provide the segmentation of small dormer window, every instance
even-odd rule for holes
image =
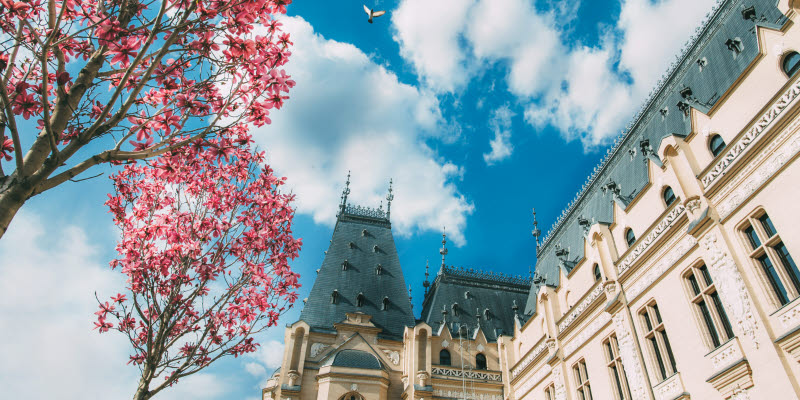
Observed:
[[[722,139],[720,135],[714,135],[711,139],[709,143],[709,148],[711,152],[714,157],[718,156],[724,149],[726,145],[725,141]]]
[[[460,316],[459,315],[459,310],[458,303],[454,303],[453,305],[452,303],[451,309],[454,317]]]
[[[361,292],[357,295],[356,299],[356,303],[357,307],[362,307],[364,304],[365,297],[363,293]]]
[[[708,61],[706,57],[702,57],[702,58],[697,60],[696,62],[698,66],[700,72],[702,72],[704,68],[708,65]]]
[[[382,275],[383,271],[383,268],[381,264],[378,264],[376,268],[376,275]]]
[[[664,189],[663,194],[663,198],[667,207],[671,206],[675,201],[676,199],[673,189],[670,189],[672,188],[668,186]]]
[[[743,50],[743,44],[742,40],[738,37],[732,39],[728,39],[725,43],[725,44],[728,49],[729,50],[733,52],[733,54],[734,60]]]
[[[342,271],[347,271],[349,266],[349,264],[348,260],[345,259],[342,263]]]
[[[470,297],[470,293],[469,291],[465,291],[464,293],[464,297],[465,299],[469,299]]]
[[[389,305],[390,301],[388,297],[389,296],[385,296],[382,301],[381,310],[385,310],[384,311],[389,309]]]
[[[362,234],[363,237],[367,236],[367,232],[368,233],[366,229],[363,229],[361,234]]]
[[[487,308],[483,311],[484,317],[484,318],[486,321],[490,321],[491,319],[491,313],[489,309]]]
[[[377,245],[374,245],[373,248],[373,252],[377,253],[379,248]]]
[[[339,300],[339,292],[336,290],[334,290],[331,295],[331,304],[338,304]]]
[[[349,242],[348,247],[351,249],[355,248],[355,243],[353,242]]]
[[[636,239],[635,235],[632,229],[631,228],[627,228],[625,232],[625,239],[628,246],[629,247],[630,247],[635,243]]]

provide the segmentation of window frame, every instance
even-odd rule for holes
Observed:
[[[439,355],[439,365],[448,366],[452,366],[452,356],[449,351],[445,348],[444,348],[440,350]],[[442,355],[444,354],[448,355],[447,356],[447,363],[442,362]]]
[[[666,331],[664,322],[659,310],[656,300],[651,300],[637,312],[642,329],[644,341],[648,345],[643,345],[646,349],[652,364],[655,366],[651,368],[658,384],[664,381],[678,372],[677,363]]]
[[[624,232],[624,237],[625,241],[629,248],[633,247],[633,246],[636,242],[636,236],[631,227],[627,227]]]
[[[488,360],[484,353],[477,353],[475,357],[475,369],[478,370],[488,370]],[[483,369],[479,364],[479,356],[482,357],[483,363]]]
[[[713,134],[708,141],[708,149],[714,158],[722,154],[727,147],[727,144],[722,136],[718,134]],[[722,144],[722,145],[715,154],[715,149],[714,142],[718,137]]]
[[[788,78],[792,78],[800,72],[800,53],[794,50],[790,50],[783,54],[780,60],[780,64],[779,66],[781,70],[786,76]],[[789,73],[791,72],[786,68],[786,64],[792,56],[797,56],[797,62],[794,66],[794,72]]]
[[[544,392],[545,396],[545,400],[555,400],[556,398],[555,384],[554,383],[550,383],[549,385],[545,387]]]
[[[632,398],[626,376],[619,349],[618,339],[616,333],[612,333],[602,342],[606,364],[611,382],[612,391],[616,400],[631,400]]]
[[[682,273],[683,284],[687,298],[692,305],[693,312],[702,333],[703,341],[710,350],[717,349],[735,337],[731,323],[709,271],[706,263],[700,262],[688,268]]]
[[[586,365],[585,359],[581,358],[572,365],[573,377],[578,400],[592,400],[591,386]]]
[[[602,272],[598,263],[595,263],[592,270],[593,276],[594,278],[594,282],[600,282],[602,279]]]
[[[788,247],[775,226],[770,215],[760,206],[747,216],[736,228],[741,242],[755,271],[770,302],[774,308],[778,309],[800,298],[800,273],[796,262],[788,251]],[[786,257],[778,248],[785,249]]]

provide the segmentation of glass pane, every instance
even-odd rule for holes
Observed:
[[[725,147],[726,145],[723,139],[718,135],[717,135],[712,138],[710,145],[710,149],[714,157],[718,156],[722,151]]]
[[[667,206],[670,206],[675,200],[675,196],[673,190],[669,187],[667,187],[664,192],[664,199]]]
[[[647,330],[650,331],[653,329],[650,319],[649,314],[646,310],[642,314],[647,326]]]
[[[606,342],[605,345],[607,351],[608,357],[608,361],[612,361],[615,359],[613,351],[610,342]]]
[[[655,337],[651,337],[653,338],[648,339],[653,349],[658,366],[661,373],[661,378],[662,380],[667,377],[667,373],[664,362]]]
[[[626,398],[624,394],[623,388],[620,379],[620,374],[616,366],[612,366],[611,369],[618,395],[617,399],[623,400]]]
[[[626,232],[626,241],[628,246],[630,246],[634,244],[636,240],[633,232],[632,229],[629,228]]]
[[[772,237],[773,236],[777,233],[771,220],[768,215],[769,214],[765,214],[759,218],[759,220],[768,236],[768,237]]]
[[[695,296],[700,294],[700,289],[697,281],[694,275],[694,274],[690,275],[689,275],[688,279],[692,288],[693,292]]]
[[[778,254],[780,259],[796,290],[800,293],[800,271],[798,271],[798,268],[783,242],[779,242],[774,248]]]
[[[710,296],[711,296],[718,314],[721,320],[728,339],[732,338],[734,336],[731,325],[725,311],[717,292],[713,292]]]
[[[754,249],[758,248],[761,244],[760,240],[752,226],[750,226],[743,231],[746,235],[753,249]]]
[[[672,373],[677,372],[676,363],[674,357],[669,340],[665,331],[660,331],[660,333],[664,342],[669,359],[672,369]]]
[[[800,69],[800,56],[797,52],[793,52],[787,56],[784,61],[783,66],[784,72],[790,77],[794,76]]]
[[[758,259],[761,264],[769,282],[773,289],[781,305],[784,305],[788,303],[788,296],[785,288],[783,284],[777,274],[770,259],[765,255],[761,256]]]
[[[713,281],[706,265],[701,265],[699,268],[703,276],[703,277],[707,287],[713,284]]]
[[[699,307],[710,336],[712,341],[713,347],[716,348],[721,344],[716,328],[714,324],[713,319],[707,306],[705,301],[698,302],[698,307]]]
[[[663,323],[662,318],[657,304],[653,304],[653,306],[652,307],[655,313],[657,320],[658,323]]]

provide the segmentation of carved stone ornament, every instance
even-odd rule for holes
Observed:
[[[670,244],[663,246],[666,248],[672,248],[667,252],[653,258],[659,260],[655,265],[651,267],[629,287],[625,288],[626,297],[630,302],[647,289],[650,285],[658,279],[680,259],[692,249],[698,241],[692,236],[684,236],[678,243],[673,246]]]
[[[564,379],[562,373],[562,369],[561,364],[553,369],[553,373],[555,390],[555,400],[566,400],[567,396],[565,384]]]
[[[738,388],[734,390],[733,395],[727,400],[751,400],[751,398],[747,389],[742,389]]]
[[[690,200],[686,202],[686,206],[690,213],[694,214],[701,206],[701,204],[700,200],[695,198]]]
[[[580,331],[577,335],[564,346],[565,355],[568,355],[572,353],[580,347],[590,339],[611,320],[610,314],[606,312],[603,312],[593,321],[582,329]]]
[[[432,367],[432,374],[436,375],[477,380],[497,382],[502,382],[502,377],[501,373],[495,372],[477,370],[473,371],[442,367]]]
[[[479,352],[483,352],[485,349],[483,345],[484,344],[479,344],[476,349]]]
[[[754,315],[752,303],[746,287],[733,259],[722,247],[715,232],[711,232],[701,239],[702,246],[706,253],[706,259],[711,276],[719,293],[726,310],[732,318],[738,331],[737,334],[742,334],[750,339],[758,349],[759,343],[756,334],[759,328]]]
[[[428,372],[423,370],[419,370],[417,373],[417,377],[419,381],[420,386],[427,386],[429,376]]]
[[[350,387],[350,390],[353,391],[357,391],[358,389],[358,384],[356,383],[352,383]]]
[[[290,386],[296,386],[300,377],[300,374],[295,370],[290,370],[287,374],[289,387]]]
[[[512,379],[516,378],[527,366],[531,364],[534,359],[538,357],[541,353],[547,349],[548,341],[544,340],[538,345],[521,361],[517,364],[511,372]],[[553,339],[552,343],[555,345],[555,341]]]
[[[620,354],[629,386],[631,394],[633,400],[645,400],[649,398],[646,387],[646,382],[643,368],[636,350],[634,340],[625,322],[624,314],[618,312],[613,318],[614,326],[617,337]]]
[[[522,385],[515,390],[516,395],[518,399],[522,399],[525,394],[533,388],[537,384],[546,376],[551,372],[552,368],[549,364],[544,364],[539,370],[531,376],[521,381]]]
[[[436,397],[440,397],[457,399],[478,400],[504,400],[502,395],[491,394],[475,393],[470,391],[466,392],[466,393],[460,390],[453,390],[435,389],[432,394]]]
[[[393,365],[398,365],[399,363],[399,352],[391,350],[385,349],[384,348],[383,352]]]
[[[662,219],[640,242],[617,266],[618,273],[620,276],[632,266],[638,258],[672,226],[675,221],[677,221],[686,209],[685,205],[679,204]]]
[[[603,294],[603,289],[602,285],[597,285],[586,297],[581,303],[574,307],[570,312],[558,325],[559,333],[564,331],[573,323],[577,320],[580,315],[584,313],[595,300]]]
[[[310,350],[310,357],[313,358],[320,354],[323,351],[329,346],[325,344],[316,342],[318,343],[313,343]]]
[[[445,339],[441,343],[442,348],[448,348],[450,343],[449,342],[449,341]]]

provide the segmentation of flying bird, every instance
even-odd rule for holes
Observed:
[[[375,10],[369,8],[365,5],[364,4],[364,9],[366,13],[367,13],[369,17],[368,21],[369,23],[373,23],[373,18],[376,18],[385,14],[385,11],[373,11]]]

